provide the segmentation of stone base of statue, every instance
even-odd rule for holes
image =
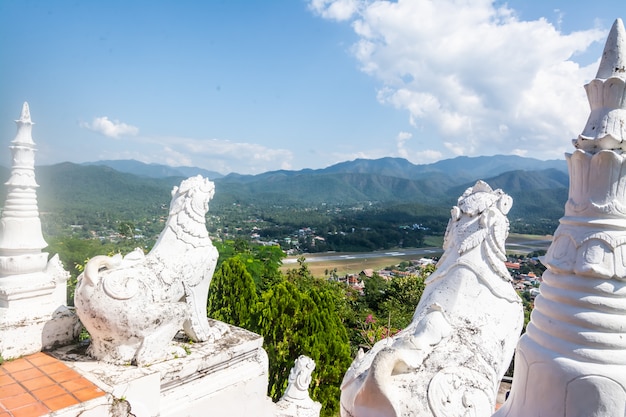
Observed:
[[[59,346],[67,345],[73,341],[79,328],[77,315],[66,306],[66,282],[69,275],[63,268],[56,255],[48,263],[44,271],[0,277],[0,353],[4,359],[11,359]],[[0,262],[6,258],[0,256]],[[44,253],[44,260],[48,255]]]
[[[55,417],[68,417],[77,415],[77,410],[87,417],[121,416],[152,417],[209,416],[252,416],[267,417],[275,415],[275,406],[267,396],[268,380],[268,362],[266,353],[262,347],[262,337],[246,330],[211,320],[211,327],[220,327],[223,333],[218,340],[199,343],[174,342],[176,352],[184,351],[183,356],[142,367],[117,365],[95,360],[85,354],[86,346],[71,346],[50,352],[108,394],[104,397],[58,411]]]
[[[13,359],[72,342],[78,323],[77,317],[72,310],[64,306],[59,306],[54,312],[34,317],[31,315],[17,316],[7,310],[0,308],[0,353],[4,359]]]
[[[286,400],[282,400],[275,404],[277,409],[276,413],[276,417],[319,417],[321,410],[321,404],[318,402],[313,402],[312,400],[308,403],[305,404],[298,402]]]

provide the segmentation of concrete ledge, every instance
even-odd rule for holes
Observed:
[[[144,367],[114,365],[97,361],[85,355],[86,345],[67,346],[50,353],[78,372],[107,393],[106,404],[94,404],[84,410],[90,413],[80,415],[95,417],[116,415],[123,416],[125,406],[129,407],[128,411],[137,417],[177,417],[210,415],[215,416],[270,416],[274,414],[275,406],[267,396],[268,376],[268,358],[262,347],[263,337],[246,330],[219,322],[210,320],[212,326],[220,331],[215,341],[200,343],[175,342],[178,352],[184,349],[187,355]],[[71,415],[59,412],[56,416],[63,417]]]

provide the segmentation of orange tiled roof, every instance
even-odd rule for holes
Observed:
[[[0,417],[36,417],[105,395],[105,393],[92,383],[57,359],[44,353],[38,353],[3,363],[0,367]]]

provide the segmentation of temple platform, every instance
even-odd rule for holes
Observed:
[[[267,396],[268,372],[267,356],[262,347],[262,337],[240,328],[219,323],[226,331],[216,342],[194,343],[176,342],[186,355],[144,367],[114,365],[97,361],[86,355],[87,345],[74,345],[5,362],[0,367],[0,417],[44,416],[57,417],[100,417],[109,416],[120,417],[132,415],[142,417],[231,416],[273,416],[275,406]]]

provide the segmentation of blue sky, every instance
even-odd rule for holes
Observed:
[[[354,158],[402,157],[418,164],[464,155],[514,154],[553,160],[572,150],[571,140],[581,132],[589,112],[583,85],[594,77],[608,30],[616,18],[626,15],[623,0],[572,1],[568,0],[400,0],[396,2],[356,0],[63,1],[1,0],[0,5],[0,125],[0,165],[10,165],[9,143],[15,135],[15,121],[25,100],[29,102],[33,120],[38,164],[124,159],[178,166],[195,166],[224,173],[235,172],[252,174],[279,169],[321,168]]]

